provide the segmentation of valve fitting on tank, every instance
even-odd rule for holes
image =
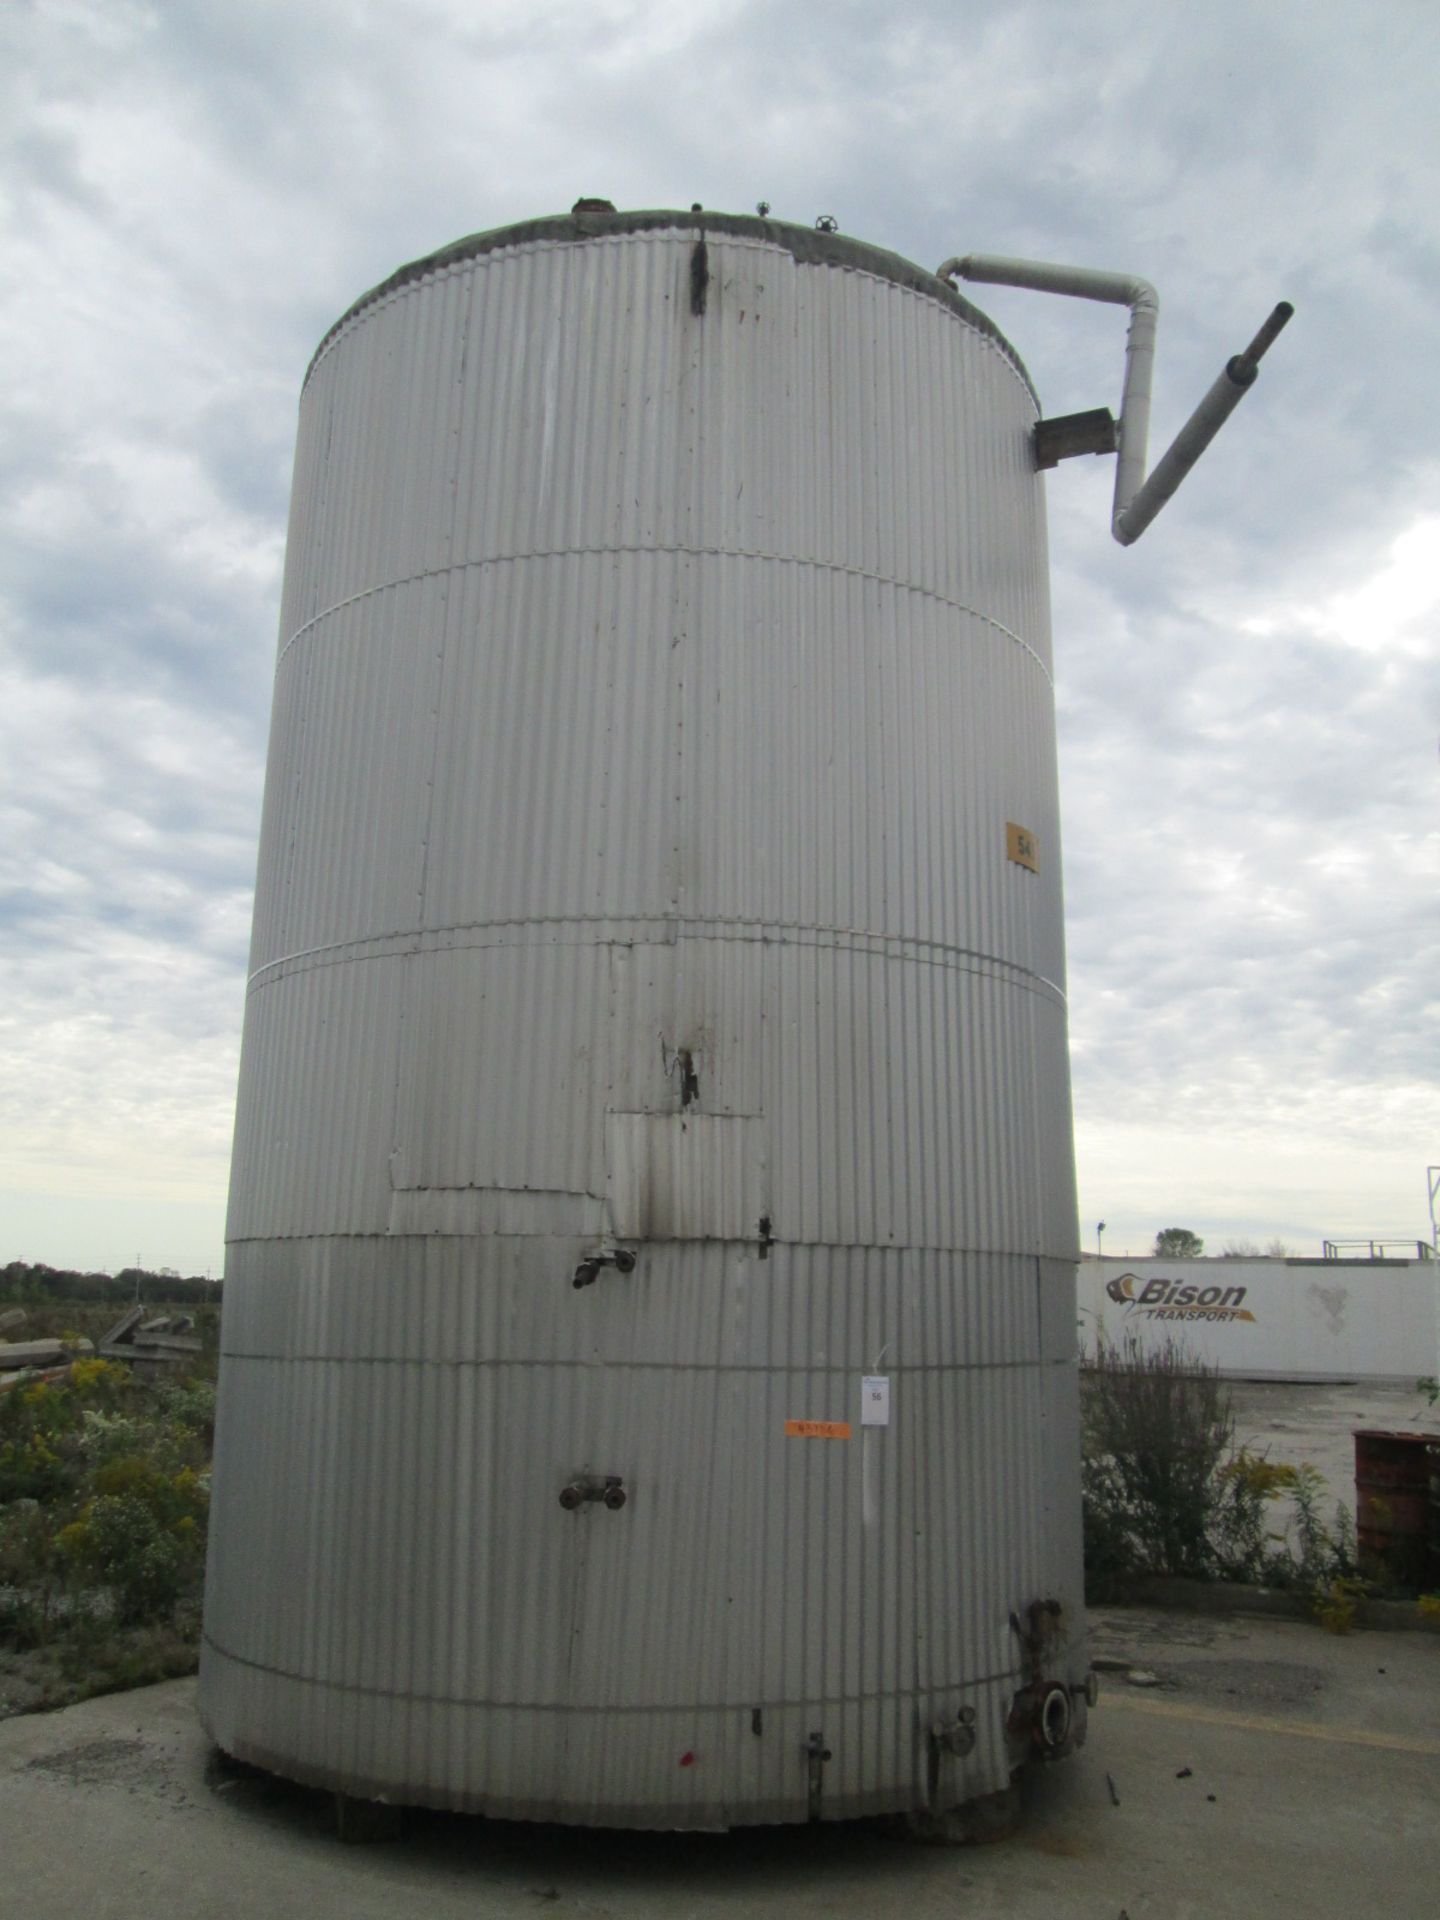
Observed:
[[[562,1488],[559,1495],[559,1504],[568,1511],[574,1511],[584,1504],[594,1502],[602,1503],[608,1510],[617,1511],[626,1505],[628,1497],[620,1476],[606,1476],[602,1478],[592,1477],[575,1481]]]
[[[599,1277],[601,1269],[606,1266],[613,1266],[618,1274],[628,1275],[634,1271],[638,1258],[633,1250],[613,1249],[589,1255],[576,1266],[571,1284],[578,1290],[593,1284]]]
[[[1073,1687],[1058,1679],[1022,1690],[1014,1699],[1008,1727],[1013,1756],[1017,1762],[1028,1753],[1047,1760],[1061,1758],[1084,1742],[1085,1726],[1083,1712],[1076,1721],[1075,1703],[1085,1699],[1085,1685]]]
[[[1054,1685],[1046,1689],[1035,1716],[1035,1731],[1037,1740],[1043,1749],[1054,1752],[1064,1748],[1069,1736],[1071,1725],[1071,1700],[1068,1688],[1062,1685]]]
[[[974,1752],[977,1744],[977,1709],[970,1705],[963,1705],[950,1716],[936,1719],[928,1729],[927,1781],[927,1802],[931,1810],[957,1806],[968,1797],[965,1782],[965,1770],[959,1765]]]
[[[1090,1681],[1071,1686],[1062,1676],[1068,1631],[1064,1607],[1055,1599],[1042,1599],[1029,1604],[1024,1622],[1018,1614],[1011,1614],[1011,1628],[1022,1642],[1029,1679],[1027,1685],[1014,1696],[1007,1730],[1015,1763],[1030,1753],[1047,1760],[1060,1758],[1085,1742],[1086,1725],[1083,1702],[1089,1704]]]
[[[935,1721],[930,1731],[930,1739],[937,1753],[959,1758],[967,1757],[976,1746],[976,1709],[965,1705],[952,1720]]]

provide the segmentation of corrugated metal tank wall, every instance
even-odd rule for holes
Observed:
[[[286,1773],[367,1794],[523,1816],[655,1826],[834,1817],[991,1793],[1010,1778],[1010,1705],[1031,1674],[1013,1617],[1053,1596],[1072,1622],[1061,1678],[1083,1681],[1074,1354],[1075,1229],[1043,498],[1029,443],[1037,407],[1022,368],[990,324],[934,278],[872,249],[752,219],[585,215],[479,237],[402,273],[351,311],[317,354],[302,399],[234,1157],[202,1712],[221,1746]],[[964,1705],[976,1712],[976,1748],[938,1772],[929,1728]],[[627,1504],[559,1506],[567,1483],[621,1477]],[[577,1262],[618,1245],[638,1263],[574,1289]],[[890,1380],[890,1424],[860,1426],[863,1375]],[[849,1439],[788,1434],[795,1420],[851,1425]],[[1034,837],[1035,867],[1012,859],[1014,826]]]

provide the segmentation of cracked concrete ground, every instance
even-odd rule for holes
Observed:
[[[30,1920],[186,1920],[298,1909],[318,1920],[438,1920],[548,1914],[745,1920],[760,1915],[1014,1916],[1014,1920],[1210,1920],[1303,1913],[1310,1920],[1374,1912],[1395,1920],[1431,1913],[1440,1867],[1440,1635],[1363,1633],[1338,1638],[1297,1622],[1110,1609],[1092,1616],[1103,1690],[1086,1751],[1031,1781],[1022,1831],[991,1848],[952,1851],[910,1847],[861,1826],[760,1830],[717,1836],[606,1834],[413,1814],[397,1842],[360,1848],[338,1844],[327,1798],[216,1760],[194,1719],[193,1681],[179,1681],[0,1724],[0,1848],[5,1884]],[[1124,1676],[1138,1669],[1153,1683],[1133,1687]]]

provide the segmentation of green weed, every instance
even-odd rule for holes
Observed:
[[[193,1667],[203,1577],[214,1410],[214,1386],[206,1379],[149,1384],[137,1382],[125,1366],[86,1357],[59,1380],[21,1382],[0,1393],[0,1650],[19,1656],[41,1652],[54,1663],[65,1698],[139,1682]]]
[[[1082,1382],[1082,1474],[1087,1595],[1096,1600],[1116,1596],[1135,1575],[1175,1575],[1282,1587],[1304,1595],[1314,1612],[1337,1630],[1359,1593],[1353,1524],[1342,1506],[1323,1516],[1325,1483],[1314,1467],[1284,1465],[1235,1446],[1232,1402],[1217,1373],[1196,1362],[1176,1341],[1146,1352],[1134,1341],[1104,1348]]]

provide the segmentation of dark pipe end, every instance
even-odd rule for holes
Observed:
[[[1060,1686],[1051,1686],[1045,1693],[1037,1711],[1037,1734],[1043,1747],[1053,1751],[1064,1747],[1070,1735],[1072,1712],[1069,1690]]]
[[[1294,314],[1294,307],[1290,302],[1280,301],[1241,357],[1257,364]]]

